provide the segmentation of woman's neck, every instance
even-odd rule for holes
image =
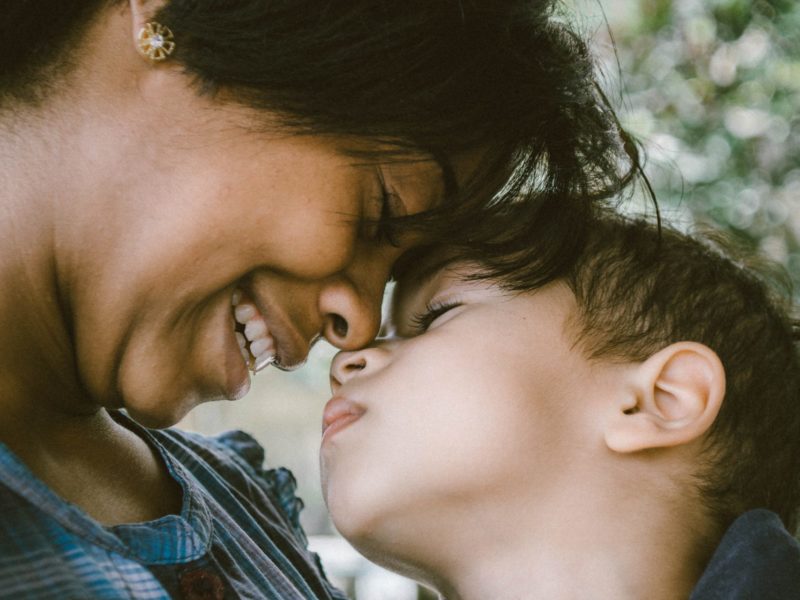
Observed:
[[[107,525],[151,520],[180,510],[181,492],[161,461],[142,439],[113,421],[107,412],[90,399],[78,376],[53,258],[52,239],[46,231],[47,212],[42,215],[41,223],[31,223],[17,211],[14,219],[0,220],[0,279],[4,292],[0,298],[0,439],[39,479],[65,500],[80,507],[91,516]],[[22,197],[0,197],[3,208]]]
[[[59,438],[70,439],[74,433],[108,425],[97,403],[91,400],[78,373],[70,319],[71,271],[69,250],[81,236],[75,233],[70,210],[94,193],[102,193],[99,176],[95,186],[89,185],[92,166],[87,164],[86,130],[92,126],[90,99],[80,104],[68,100],[77,90],[67,87],[44,104],[19,106],[14,110],[0,110],[0,278],[3,293],[0,297],[0,439],[31,465],[35,462],[34,453],[42,451],[56,456]],[[80,245],[86,247],[85,236]]]

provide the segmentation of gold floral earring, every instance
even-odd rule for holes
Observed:
[[[171,55],[175,48],[175,44],[172,31],[167,27],[156,22],[148,22],[140,30],[138,34],[137,48],[142,55],[155,62],[164,60]]]

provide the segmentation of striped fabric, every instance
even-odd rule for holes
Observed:
[[[64,502],[31,473],[4,445],[0,444],[0,598],[72,600],[111,599],[161,600],[169,598],[198,599],[346,599],[327,582],[316,555],[306,549],[306,540],[298,520],[302,502],[296,497],[294,477],[285,469],[263,470],[263,450],[249,435],[235,431],[211,438],[177,430],[145,430],[121,413],[113,413],[114,418],[143,437],[161,454],[170,472],[183,488],[182,513],[143,523],[104,527],[75,506]]]

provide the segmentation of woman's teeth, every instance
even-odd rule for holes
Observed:
[[[276,361],[276,354],[274,340],[263,317],[259,313],[254,304],[243,298],[241,291],[235,290],[232,299],[234,318],[237,324],[236,338],[246,363],[255,373]]]

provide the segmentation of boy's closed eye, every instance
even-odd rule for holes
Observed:
[[[409,338],[424,334],[432,326],[441,320],[454,309],[463,306],[463,302],[457,301],[438,302],[427,302],[422,310],[413,312],[384,320],[378,333],[377,340],[382,340],[396,337]]]
[[[477,267],[466,262],[451,261],[439,264],[439,268],[426,270],[422,276],[417,272],[410,271],[409,275],[398,280],[394,290],[390,315],[382,328],[381,335],[410,338],[424,334],[431,328],[441,326],[465,310],[466,306],[485,301],[487,296],[494,296],[497,292],[494,285],[485,281],[476,281],[471,278],[479,271]]]
[[[427,331],[432,325],[454,309],[463,306],[465,302],[457,300],[448,300],[444,301],[436,301],[427,303],[423,311],[411,315],[408,321],[412,331],[419,335]]]

